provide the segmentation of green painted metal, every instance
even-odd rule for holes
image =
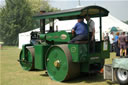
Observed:
[[[78,50],[79,52],[78,45],[79,44],[69,44],[68,47],[71,53],[72,57],[72,61],[75,62],[79,62],[80,61],[79,57],[79,53]]]
[[[78,15],[82,12],[77,11],[77,12],[64,13],[59,14],[47,15],[42,16],[34,17],[36,19],[44,19],[55,18],[64,17],[71,16]]]
[[[40,38],[41,40],[45,40],[45,34],[40,34]]]
[[[35,69],[44,70],[45,70],[45,57],[47,50],[49,46],[44,46],[40,44],[38,45],[36,45],[34,46],[35,50]]]
[[[24,59],[27,55],[26,53],[27,53],[26,47],[29,46],[31,46],[31,44],[26,44],[22,46],[22,51]]]
[[[89,53],[89,55],[88,55],[90,59],[90,63],[101,62],[101,60],[103,60],[110,57],[110,51],[109,53],[110,47],[109,41],[102,41],[100,42],[95,43],[96,46],[94,47],[96,48],[95,53]]]
[[[67,58],[64,52],[61,48],[57,47],[53,47],[55,48],[51,48],[49,53],[48,54],[47,59],[47,63],[46,67],[47,65],[47,70],[50,76],[53,80],[59,81],[63,81],[65,79],[68,72],[68,65]],[[54,66],[54,62],[57,60],[61,61],[60,62],[60,66],[61,67],[57,68]]]
[[[58,81],[62,81],[70,79],[75,77],[79,75],[80,72],[80,68],[79,63],[72,63],[72,59],[67,45],[65,43],[64,45],[60,45],[51,47],[48,52],[47,54],[46,63],[46,68],[50,77],[54,80]]]
[[[94,5],[90,6],[84,7],[72,9],[59,11],[57,12],[53,12],[47,13],[39,14],[33,17],[35,19],[46,19],[51,18],[63,20],[76,19],[80,16],[85,17],[86,14],[87,16],[87,12],[89,16],[90,15],[92,17],[99,17],[99,15],[104,16],[108,16],[109,11],[104,8],[103,8],[99,6]],[[99,11],[100,10],[102,11]]]
[[[100,31],[100,42],[102,39],[102,16],[101,18],[102,14],[101,16],[101,10],[99,10],[100,12],[100,21],[99,19],[100,25],[99,27]]]
[[[50,41],[59,42],[68,42],[70,39],[70,37],[68,33],[64,31],[62,31],[58,32],[50,33],[46,34],[46,40]]]
[[[109,58],[110,55],[109,50],[109,42],[107,41],[108,42],[104,41],[104,42],[102,41],[100,42],[96,42],[95,45],[95,52],[93,53],[89,52],[88,49],[88,43],[86,44],[69,44],[68,46],[72,56],[72,62],[79,62],[80,64],[81,73],[82,72],[88,72],[91,70],[89,69],[91,64],[98,64],[100,69],[101,68],[102,68],[104,64],[104,59]]]
[[[68,46],[72,56],[72,62],[84,62],[88,60],[87,54],[88,52],[88,44],[69,44]]]
[[[89,66],[90,68],[89,63],[90,62],[82,62],[84,63],[80,63],[80,72],[84,72],[88,73],[89,71]]]
[[[89,55],[85,57],[89,60],[87,60],[84,62],[80,63],[80,67],[81,67],[80,71],[83,72],[88,72],[88,74],[91,70],[89,69],[92,68],[91,65],[98,64],[99,66],[97,67],[102,68],[104,64],[104,59],[101,58],[101,54],[99,53],[89,53]],[[95,69],[94,67],[94,70],[101,70],[99,69]]]
[[[46,20],[44,19],[40,19],[40,32],[43,34],[45,34],[45,24]]]
[[[95,53],[89,53],[88,48],[88,44],[69,44],[68,46],[72,56],[72,61],[75,62],[86,62],[90,60],[90,62],[94,60],[94,61],[97,60],[101,59],[102,57],[102,59],[109,58],[110,55],[109,50],[109,42],[96,42],[95,45],[96,43],[95,49]],[[106,46],[103,46],[104,45]]]
[[[102,47],[102,53],[101,51],[102,57],[103,59],[108,58],[110,58],[110,42],[108,41],[104,41],[103,43],[102,41],[102,45],[101,49]]]
[[[32,51],[33,53],[33,48],[31,48],[31,51],[29,48],[25,48],[26,46],[25,45],[22,47],[26,49],[22,49],[20,55],[19,60],[21,67],[25,70],[29,71],[34,69],[34,57]],[[24,52],[25,52],[25,53],[24,54]]]

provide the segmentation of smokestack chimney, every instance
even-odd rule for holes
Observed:
[[[40,9],[40,14],[42,14],[46,12],[47,11],[41,10]]]
[[[45,19],[40,19],[40,32],[44,34],[45,34]],[[40,14],[44,14],[46,12],[44,10],[40,10]]]

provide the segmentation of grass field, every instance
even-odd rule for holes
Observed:
[[[19,63],[17,61],[19,56],[20,50],[16,47],[9,47],[5,46],[1,51],[0,49],[0,85],[117,85],[119,84],[114,84],[114,83],[108,80],[104,80],[102,74],[98,74],[97,76],[92,76],[90,75],[82,77],[77,78],[66,82],[58,82],[51,80],[48,76],[44,76],[42,75],[46,72],[42,71],[30,71],[32,72],[25,71],[21,68]],[[113,53],[111,53],[111,57],[110,59],[106,59],[106,62],[107,64],[112,62],[112,58],[116,55]]]

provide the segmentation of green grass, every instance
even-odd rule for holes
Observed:
[[[89,75],[87,76],[81,77],[74,79],[71,80],[66,82],[58,82],[51,80],[48,76],[44,76],[42,75],[46,72],[42,71],[33,71],[27,72],[29,71],[24,71],[20,66],[20,65],[17,61],[19,57],[20,50],[16,47],[12,47],[6,46],[1,50],[0,51],[0,85],[117,85],[119,84],[114,84],[113,82],[106,80],[103,79],[103,75],[101,74],[96,75],[98,76],[93,76]],[[116,56],[115,55],[114,53],[111,53],[111,58],[106,60],[106,64],[110,64],[112,62],[112,58]]]

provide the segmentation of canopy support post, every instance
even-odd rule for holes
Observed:
[[[40,32],[44,34],[45,34],[45,19],[41,19],[40,22]]]
[[[99,10],[100,12],[100,27],[99,25],[100,31],[100,41],[102,41],[102,19],[101,14],[101,10]]]
[[[54,33],[54,19],[52,19],[52,30]]]

